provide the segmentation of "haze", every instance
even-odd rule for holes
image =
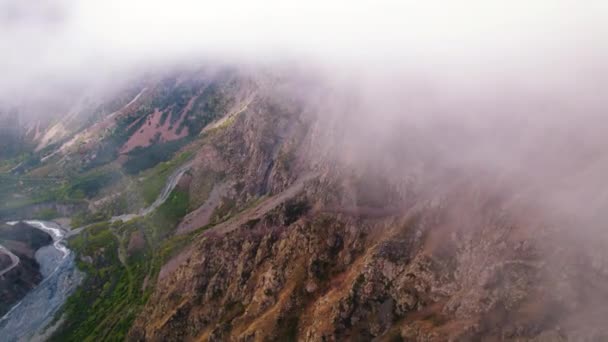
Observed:
[[[401,68],[436,74],[443,79],[468,80],[502,77],[515,74],[526,75],[543,69],[549,77],[571,77],[595,68],[602,58],[607,44],[606,3],[602,1],[483,1],[463,1],[446,3],[442,1],[279,1],[275,0],[260,2],[238,0],[222,1],[197,1],[179,0],[170,2],[134,0],[120,1],[11,1],[3,0],[0,4],[0,74],[0,93],[3,98],[32,94],[32,87],[51,87],[66,80],[114,78],[126,69],[149,68],[151,64],[188,59],[216,59],[227,61],[274,63],[287,61],[321,65],[329,70],[343,69],[349,74],[352,70],[377,72],[380,68],[390,73]]]
[[[43,281],[55,296],[41,295],[0,322],[0,336],[30,334],[46,326],[36,320],[57,318],[60,336],[136,340],[230,339],[274,339],[340,340],[339,336],[400,337],[454,334],[518,339],[529,334],[544,340],[542,332],[585,334],[605,331],[608,260],[602,251],[608,243],[608,191],[604,185],[608,171],[606,83],[608,79],[608,1],[594,1],[387,1],[288,1],[0,0],[0,167],[4,181],[0,209],[6,219],[71,216],[69,248],[82,271],[90,272],[63,316],[54,314],[65,302],[58,283],[76,287],[79,281]],[[16,267],[15,258],[4,252],[4,270]]]

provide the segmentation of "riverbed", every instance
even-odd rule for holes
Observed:
[[[39,285],[28,293],[25,297],[0,319],[0,332],[1,340],[9,342],[16,341],[30,341],[40,332],[52,322],[56,314],[67,299],[76,289],[84,278],[84,274],[76,268],[75,256],[65,245],[66,230],[54,222],[27,220],[26,223],[47,233],[53,238],[53,244],[41,248],[36,252],[35,257],[40,266],[40,271],[44,279]]]
[[[4,342],[37,340],[39,336],[44,336],[43,330],[48,327],[63,304],[82,282],[85,274],[78,270],[76,266],[74,253],[66,247],[66,238],[78,234],[89,226],[68,230],[54,222],[31,220],[25,220],[24,222],[49,234],[53,239],[53,244],[39,249],[35,255],[36,259],[40,266],[40,271],[44,279],[38,286],[31,291],[5,315],[0,320],[0,341]],[[165,202],[185,172],[191,168],[192,162],[185,164],[178,168],[170,175],[156,200],[148,207],[144,208],[138,212],[112,217],[109,221],[126,221],[149,214]],[[16,224],[16,220],[6,224]]]

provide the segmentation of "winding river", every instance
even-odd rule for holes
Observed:
[[[45,340],[44,331],[54,319],[56,314],[67,299],[77,288],[84,278],[84,274],[77,269],[74,254],[66,246],[66,238],[79,233],[87,227],[76,228],[70,231],[53,222],[34,220],[25,220],[26,223],[49,234],[53,239],[53,244],[40,248],[36,253],[35,257],[40,266],[40,271],[44,279],[37,287],[32,290],[18,303],[0,319],[0,342]],[[134,218],[147,215],[165,202],[183,174],[191,167],[191,162],[180,167],[169,176],[165,185],[155,202],[136,213],[117,216],[111,218],[112,222],[120,220],[127,221]],[[17,222],[6,222],[11,225]]]
[[[84,278],[84,274],[75,267],[75,256],[65,245],[66,230],[53,222],[29,220],[24,222],[47,233],[53,238],[53,244],[41,248],[36,252],[35,257],[40,266],[40,271],[44,279],[39,285],[28,293],[25,297],[0,319],[0,335],[3,341],[31,341],[40,330],[48,325],[53,319],[55,314],[68,297],[72,294]],[[13,225],[16,222],[8,222]]]

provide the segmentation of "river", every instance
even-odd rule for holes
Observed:
[[[54,316],[69,296],[73,293],[84,278],[84,274],[75,267],[75,256],[65,245],[64,237],[67,231],[54,222],[27,220],[26,223],[47,233],[53,238],[53,244],[41,248],[36,252],[35,257],[40,266],[40,271],[44,279],[37,287],[32,290],[16,305],[0,319],[0,336],[2,341],[30,341],[53,320]],[[16,222],[8,222],[13,225]]]
[[[68,231],[55,222],[32,220],[24,220],[28,224],[49,234],[53,239],[53,244],[40,248],[36,253],[35,257],[40,266],[40,271],[44,279],[39,285],[28,293],[25,297],[0,319],[0,341],[5,342],[44,340],[43,330],[52,322],[60,308],[81,283],[85,275],[76,268],[75,255],[66,247],[65,239],[79,233],[87,227],[82,227]],[[191,163],[187,163],[174,171],[168,178],[164,187],[153,204],[135,213],[111,217],[112,222],[120,220],[127,221],[134,218],[147,215],[164,203],[179,181],[182,175],[191,167]],[[16,221],[6,223],[15,225]]]

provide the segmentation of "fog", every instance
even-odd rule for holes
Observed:
[[[424,138],[424,145],[451,163],[482,165],[496,173],[509,169],[538,184],[547,181],[546,173],[530,172],[542,165],[553,165],[553,171],[581,162],[576,156],[590,157],[604,146],[603,130],[606,126],[605,84],[608,79],[608,68],[605,61],[608,49],[608,4],[604,1],[476,1],[332,1],[200,1],[178,0],[170,2],[134,0],[84,1],[68,0],[0,1],[0,104],[28,108],[33,115],[59,115],[84,93],[94,96],[118,90],[142,74],[179,65],[232,64],[274,69],[283,74],[314,75],[324,92],[322,112],[326,120],[342,126],[344,136],[337,154],[366,159],[395,141],[407,146],[408,140],[403,133],[409,130]],[[34,119],[23,110],[24,121]],[[562,151],[572,151],[566,159]]]
[[[472,0],[446,3],[442,1],[305,1],[199,1],[179,0],[170,2],[135,0],[86,1],[66,0],[2,1],[0,5],[0,67],[0,94],[3,98],[33,94],[32,89],[53,89],[68,82],[115,79],[129,70],[149,68],[174,61],[211,59],[244,63],[314,63],[334,71],[380,74],[412,70],[443,82],[456,81],[477,89],[482,81],[518,77],[511,81],[550,85],[553,78],[578,77],[599,67],[607,47],[607,5],[602,1],[577,1],[545,0],[532,2]]]
[[[92,94],[118,88],[140,74],[176,65],[235,64],[314,74],[337,98],[330,104],[335,122],[349,122],[343,143],[358,151],[369,149],[365,135],[381,150],[383,138],[409,127],[438,129],[433,142],[446,159],[496,166],[501,170],[526,165],[532,150],[567,145],[569,141],[590,149],[602,147],[605,122],[604,87],[608,78],[605,57],[608,50],[608,5],[603,1],[479,1],[474,0],[446,3],[442,1],[264,1],[195,1],[179,0],[170,2],[134,0],[86,1],[2,1],[0,8],[0,100],[4,105],[34,108],[33,113],[57,113],[85,91]],[[454,157],[455,149],[474,152]]]
[[[264,69],[295,80],[289,92],[306,102],[317,134],[311,138],[313,160],[342,162],[356,172],[369,168],[392,184],[415,178],[420,188],[426,187],[432,198],[461,180],[472,188],[498,192],[503,202],[496,210],[509,209],[533,230],[532,217],[565,234],[553,234],[560,245],[568,245],[576,234],[588,247],[591,240],[605,248],[608,194],[603,181],[608,172],[606,87],[608,79],[608,4],[605,0],[571,1],[564,0],[512,1],[415,1],[363,0],[255,1],[237,0],[213,1],[175,0],[171,1],[117,0],[95,1],[60,0],[0,1],[0,106],[21,108],[22,121],[34,120],[41,115],[62,115],[81,95],[100,96],[120,89],[148,72],[162,72],[178,66],[235,65],[251,70]],[[608,272],[602,255],[600,263],[592,265],[591,272]],[[555,264],[561,263],[558,251],[550,255]],[[594,249],[578,248],[575,253],[593,253]],[[13,127],[1,127],[0,134],[11,131]]]

